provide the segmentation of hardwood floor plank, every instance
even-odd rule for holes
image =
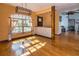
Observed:
[[[32,36],[24,38],[21,38],[21,39],[8,42],[0,42],[0,56],[21,56],[22,55],[29,56],[27,55],[32,56],[79,56],[79,34],[76,34],[72,32],[67,32],[69,33],[64,33],[59,36],[56,36],[56,38],[53,42],[51,39],[39,36]],[[27,42],[25,41],[30,40]]]

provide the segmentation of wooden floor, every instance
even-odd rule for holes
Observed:
[[[16,56],[14,55],[19,56],[29,56],[27,55],[34,56],[79,56],[79,34],[76,34],[72,32],[68,32],[70,33],[63,33],[62,35],[58,36],[56,36],[56,39],[51,41],[52,40],[44,37],[38,36],[33,36],[20,39],[8,42],[0,42],[0,55],[3,56]]]

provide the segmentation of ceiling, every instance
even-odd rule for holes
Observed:
[[[45,9],[51,6],[55,6],[57,11],[62,12],[67,11],[74,10],[79,8],[79,3],[7,3],[13,6],[18,6],[30,9],[35,12],[37,12]]]

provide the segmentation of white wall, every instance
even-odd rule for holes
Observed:
[[[68,28],[68,15],[63,15],[62,13],[61,17],[62,16],[61,20],[63,21],[60,22],[60,26],[64,26],[67,32]]]

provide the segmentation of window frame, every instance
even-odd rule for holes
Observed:
[[[32,24],[32,19],[31,16],[23,15],[29,18],[28,19],[24,18],[26,19],[20,18],[15,18],[17,17],[13,18],[15,17],[10,17],[10,21],[11,25],[10,24],[11,28],[10,31],[12,31],[10,32],[14,34],[23,33],[32,32],[32,28],[31,24]],[[17,27],[22,27],[22,31],[20,32],[18,32],[14,31],[16,32],[11,32],[13,31],[12,26],[12,22],[16,20],[13,19],[20,19],[15,21],[18,21],[16,22],[17,24],[19,20],[22,20],[22,26],[14,26]],[[25,26],[24,23],[24,21],[28,21],[26,20],[29,20],[30,26]],[[30,27],[30,30],[25,32],[24,28],[26,27]],[[22,13],[21,15],[23,16]],[[25,24],[26,23],[28,22],[25,22]],[[30,22],[31,22],[31,23],[30,23]]]

